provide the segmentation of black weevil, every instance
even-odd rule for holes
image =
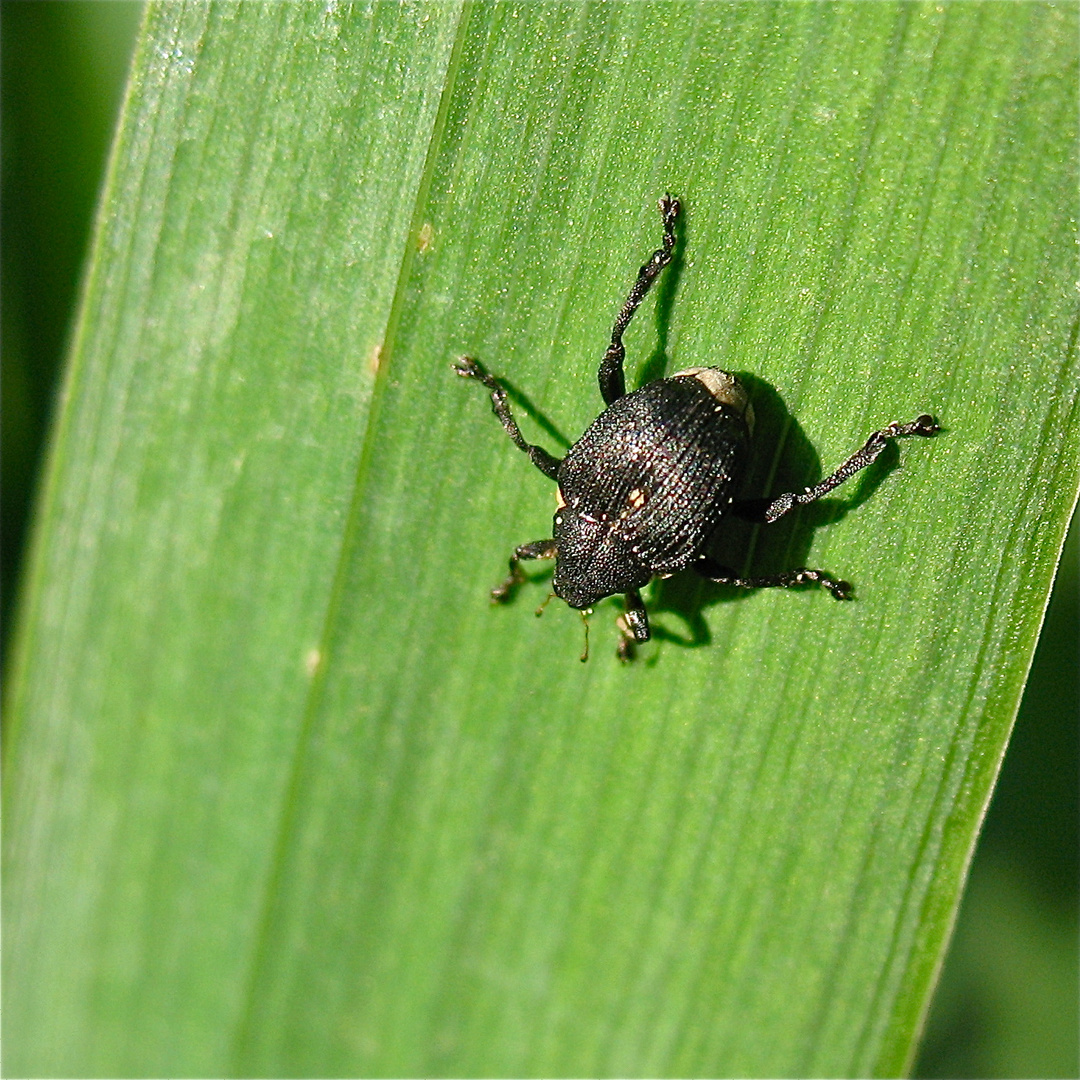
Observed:
[[[680,201],[666,194],[658,203],[663,222],[663,244],[642,267],[612,330],[611,341],[598,370],[600,391],[607,407],[561,460],[525,441],[512,415],[504,387],[473,358],[464,356],[453,366],[458,375],[479,380],[491,393],[493,411],[510,437],[540,471],[559,484],[553,538],[520,545],[511,558],[509,576],[491,591],[493,601],[504,601],[524,578],[519,565],[524,560],[555,558],[554,594],[584,613],[602,598],[618,593],[625,595],[625,613],[620,618],[620,658],[631,659],[635,644],[650,640],[649,622],[639,590],[655,576],[667,577],[691,566],[707,580],[744,588],[783,587],[816,582],[838,600],[850,599],[850,586],[821,570],[801,568],[766,577],[743,578],[707,557],[704,550],[724,515],[732,511],[767,524],[775,521],[794,507],[815,501],[876,460],[892,437],[934,435],[940,428],[928,414],[908,424],[894,423],[872,434],[858,451],[817,485],[768,500],[736,502],[735,495],[748,461],[754,416],[746,391],[736,377],[716,367],[693,367],[626,394],[622,335],[653,282],[671,261]]]

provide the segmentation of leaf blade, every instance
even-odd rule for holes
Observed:
[[[168,650],[143,646],[149,670],[111,710],[90,699],[83,739],[128,754],[97,787],[64,775],[66,798],[104,820],[123,810],[134,839],[92,849],[127,881],[91,904],[100,939],[70,925],[85,968],[68,1047],[92,1048],[103,1070],[237,1072],[893,1072],[907,1055],[1028,661],[1075,479],[1075,337],[1069,338],[1067,211],[1066,111],[1046,80],[1075,55],[1060,9],[1028,9],[1018,22],[987,9],[668,7],[514,9],[491,4],[442,31],[444,129],[424,103],[437,142],[413,155],[416,200],[373,195],[398,211],[386,234],[388,302],[358,304],[387,335],[356,330],[346,289],[327,286],[319,249],[334,232],[323,194],[360,172],[361,140],[332,161],[335,127],[302,124],[297,73],[279,123],[299,177],[301,145],[316,156],[281,235],[302,244],[308,270],[289,291],[294,262],[254,275],[222,256],[221,293],[255,305],[240,354],[266,350],[244,373],[284,385],[266,410],[238,401],[209,350],[199,386],[237,449],[307,446],[304,416],[335,400],[333,438],[312,437],[307,462],[270,461],[266,516],[234,519],[205,565],[197,544],[215,520],[205,492],[226,490],[210,424],[183,427],[178,407],[145,429],[197,452],[182,469],[118,470],[151,490],[136,536],[185,535],[182,586],[139,614],[144,628],[174,617],[195,585],[198,615]],[[757,477],[814,471],[816,444],[826,469],[878,424],[948,402],[946,438],[902,449],[903,468],[860,487],[833,529],[810,514],[784,534],[757,537],[755,560],[835,565],[861,587],[853,610],[811,595],[733,597],[676,585],[659,588],[657,625],[712,637],[714,649],[664,646],[635,670],[577,663],[577,618],[555,608],[536,624],[526,604],[489,612],[482,595],[522,529],[545,529],[548,506],[470,388],[451,378],[449,359],[474,349],[574,435],[597,411],[589,342],[602,344],[633,269],[657,238],[652,200],[670,185],[690,207],[682,267],[627,337],[638,371],[711,355],[756,372],[772,430],[798,453],[795,466],[766,452]],[[253,236],[262,202],[243,193],[202,208],[193,199],[193,148],[172,137],[180,165],[161,198],[162,232],[138,257],[177,267],[151,353],[162,359],[185,325],[205,350],[226,320],[205,317],[194,290],[237,220]],[[284,9],[257,16],[262,51],[230,65],[229,21],[200,33],[194,82],[234,87],[236,108],[267,69],[286,80],[289,53],[315,17]],[[249,833],[280,853],[280,870],[246,875],[241,912],[204,905],[204,922],[183,915],[187,867],[237,873],[227,847]],[[82,674],[123,670],[116,650],[135,641],[116,613],[170,580],[164,560],[146,568],[127,550],[135,581],[100,580],[109,655],[84,642]],[[400,24],[373,9],[311,45],[314,70],[326,72]],[[222,107],[207,109],[203,151],[273,172],[259,139],[236,133]],[[227,963],[178,958],[197,932],[228,930],[263,946],[250,975],[234,944]],[[367,357],[384,345],[366,431],[345,435]],[[166,929],[163,943],[131,932],[116,902],[125,886]],[[192,997],[165,1034],[143,996],[156,984],[171,999]],[[278,523],[326,501],[317,545]],[[305,626],[289,625],[300,572],[320,580]],[[253,595],[270,618],[262,648],[238,640]],[[200,672],[199,731],[184,733],[184,685]],[[282,720],[258,658],[296,689]],[[162,731],[147,723],[141,689],[173,711]],[[328,373],[339,342],[350,341],[343,394]],[[225,983],[236,1036],[208,988]],[[108,408],[76,384],[80,408],[99,418]],[[141,391],[147,403],[169,402],[166,379]],[[263,544],[269,591],[249,569]],[[63,651],[36,659],[39,673],[62,668]],[[128,418],[149,406],[129,397],[113,407]],[[314,343],[276,335],[313,323]],[[982,101],[961,92],[972,79],[991,87]],[[297,354],[319,371],[306,392]],[[966,516],[991,490],[994,513]],[[68,890],[96,876],[78,863]],[[132,1022],[157,1058],[133,1047]],[[229,566],[227,603],[213,595]],[[89,534],[109,537],[100,510]],[[138,896],[148,867],[154,897]]]

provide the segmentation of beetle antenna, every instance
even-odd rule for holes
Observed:
[[[533,614],[537,617],[541,617],[551,600],[555,598],[556,594],[552,591],[537,608]]]
[[[584,629],[584,650],[579,658],[582,663],[587,662],[589,655],[589,626],[588,617],[591,613],[591,609],[583,609],[581,613]]]

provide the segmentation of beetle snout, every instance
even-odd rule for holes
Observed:
[[[557,573],[552,582],[552,586],[554,593],[571,607],[580,610],[584,610],[592,607],[604,597],[582,590],[573,584],[565,581]]]

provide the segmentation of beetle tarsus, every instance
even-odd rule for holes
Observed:
[[[524,582],[524,575],[519,572],[508,575],[499,585],[495,586],[490,589],[491,603],[504,603],[508,602],[516,587]]]
[[[624,594],[625,607],[624,612],[616,618],[616,625],[620,632],[620,638],[617,648],[617,656],[624,663],[632,661],[636,655],[636,646],[650,640],[651,634],[646,608],[637,589]]]
[[[557,553],[555,540],[541,540],[522,545],[516,548],[509,561],[509,573],[502,583],[490,589],[491,603],[504,603],[509,600],[517,586],[525,582],[525,576],[520,567],[521,561],[555,558]],[[543,605],[537,615],[543,610]]]

